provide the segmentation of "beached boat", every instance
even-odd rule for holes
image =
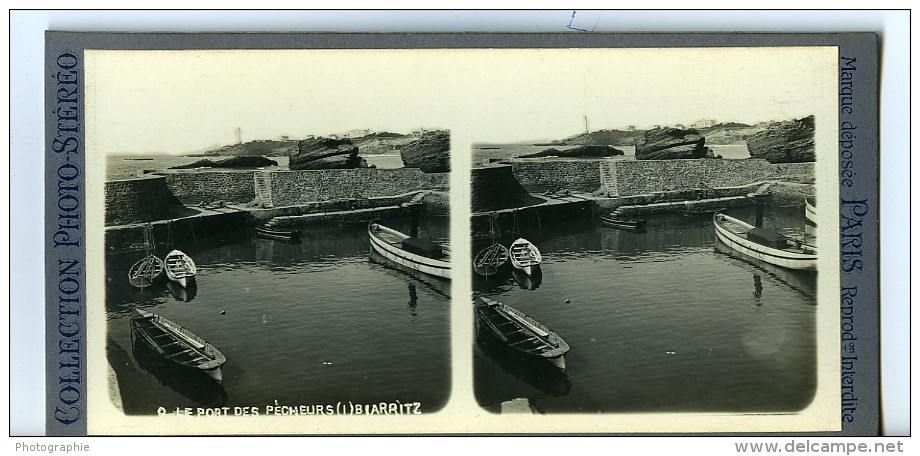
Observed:
[[[756,259],[779,266],[793,269],[810,270],[817,270],[817,253],[816,248],[797,240],[791,239],[773,230],[757,227],[718,212],[713,215],[713,222],[718,240],[733,249]]]
[[[391,228],[375,223],[369,223],[368,230],[370,243],[373,249],[386,259],[414,270],[438,277],[451,279],[450,261],[449,256],[450,250],[427,239],[409,236]]]
[[[181,251],[177,250],[172,250],[165,258],[165,268],[166,274],[169,279],[178,283],[183,286],[187,286],[190,281],[193,280],[197,272],[197,268],[193,260],[187,255]]]
[[[264,227],[256,227],[256,235],[261,238],[281,241],[293,243],[296,243],[300,241],[300,231],[291,231],[277,230]]]
[[[507,248],[497,242],[480,251],[474,258],[473,263],[473,269],[475,273],[484,276],[491,276],[496,274],[508,263],[509,257],[509,252]]]
[[[536,269],[540,268],[542,261],[542,257],[540,252],[537,247],[525,239],[519,238],[511,244],[509,249],[510,253],[510,260],[513,267],[529,275]]]
[[[144,342],[166,360],[181,366],[199,370],[218,381],[222,380],[221,366],[226,362],[225,356],[211,344],[180,325],[163,317],[141,309],[136,309],[130,321],[133,334]]]
[[[524,313],[500,302],[484,297],[478,297],[475,301],[476,322],[480,329],[488,332],[506,345],[527,356],[548,361],[560,369],[565,371],[566,365],[564,356],[569,350],[569,345],[559,336],[551,330]]]
[[[805,202],[805,217],[806,223],[816,226],[817,224],[817,215],[816,208],[806,197]]]
[[[163,273],[164,269],[164,265],[163,261],[154,255],[150,255],[137,262],[129,268],[128,279],[130,284],[136,287],[150,287]]]
[[[600,217],[602,222],[605,226],[607,226],[619,229],[640,232],[645,230],[645,220],[625,219],[609,215],[605,215]]]

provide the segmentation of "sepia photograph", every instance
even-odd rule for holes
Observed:
[[[836,193],[834,163],[838,50],[831,46],[737,47],[438,49],[89,49],[85,50],[88,302],[88,353],[98,369],[90,373],[88,433],[132,435],[730,432],[839,431],[839,313],[833,308],[839,281],[832,222]]]
[[[472,144],[471,195],[471,232],[475,342],[474,378],[477,403],[494,413],[797,413],[811,406],[819,389],[818,239],[816,235],[819,201],[836,201],[836,195],[825,192],[817,199],[816,166],[834,163],[833,149],[816,142],[816,111],[833,118],[835,49],[671,49],[611,52],[609,74],[596,63],[583,69],[576,92],[557,86],[540,95],[578,100],[575,108],[556,110],[545,123],[521,130],[515,142],[483,141]],[[833,262],[826,265],[826,282],[836,273]]]
[[[297,53],[88,51],[88,150],[105,165],[105,349],[112,406],[126,415],[278,416],[352,414],[413,415],[436,412],[446,404],[451,389],[450,310],[451,281],[449,207],[450,131],[426,123],[425,112],[394,108],[395,114],[361,112],[345,94],[364,96],[357,87],[302,86]],[[328,67],[332,78],[338,67]]]

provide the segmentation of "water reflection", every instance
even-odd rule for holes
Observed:
[[[517,269],[512,269],[512,275],[515,281],[519,286],[520,288],[528,290],[535,290],[542,284],[543,276],[542,267],[538,267],[533,270],[532,274],[527,274],[524,272]]]
[[[546,394],[554,396],[564,396],[570,392],[572,385],[564,371],[557,368],[545,360],[523,355],[497,339],[485,330],[478,330],[476,339],[477,343],[483,354],[497,365],[505,372],[524,382],[528,385]]]
[[[369,247],[369,259],[372,264],[382,267],[388,274],[398,278],[420,284],[435,293],[444,297],[450,297],[450,289],[451,281],[446,279],[430,275],[391,261]],[[410,302],[414,287],[411,282],[412,288],[410,288]]]
[[[194,299],[198,292],[197,280],[193,277],[184,287],[179,283],[172,281],[168,281],[166,286],[168,290],[177,301],[184,302],[189,302]]]
[[[763,276],[772,282],[803,295],[813,301],[817,295],[817,288],[816,273],[812,271],[794,270],[777,266],[740,253],[716,239],[714,243],[715,247],[715,256],[721,260],[751,272],[754,278],[754,297],[758,299],[762,298],[763,292]]]
[[[414,318],[418,316],[418,310],[417,312],[418,304],[418,296],[417,292],[416,287],[412,282],[408,284],[409,299],[408,304],[410,316]]]

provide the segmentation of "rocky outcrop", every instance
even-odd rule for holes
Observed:
[[[642,139],[635,145],[635,155],[638,160],[692,159],[704,158],[712,155],[710,149],[705,146],[705,138],[699,135],[698,131],[693,129],[684,130],[666,127],[653,129],[645,132]]]
[[[237,156],[221,160],[215,161],[208,159],[199,160],[190,164],[171,167],[168,169],[184,169],[207,168],[255,168],[278,165],[277,161],[260,156]]]
[[[410,168],[418,168],[422,171],[428,173],[441,173],[450,171],[450,133],[446,130],[438,130],[424,133],[420,138],[402,147],[400,151],[401,157],[405,167]]]
[[[556,157],[573,158],[590,158],[609,157],[613,156],[624,155],[623,151],[608,145],[584,145],[564,150],[560,150],[553,148],[547,149],[537,153],[519,156],[519,158],[533,158],[548,157],[552,156]]]
[[[320,137],[298,141],[297,151],[291,154],[289,164],[290,170],[323,169],[348,169],[366,167],[366,163],[358,154],[358,147],[348,139],[337,139]]]
[[[809,116],[801,119],[772,123],[763,131],[752,136],[747,139],[748,150],[752,158],[762,158],[771,163],[790,163],[815,162],[814,129],[814,116]]]

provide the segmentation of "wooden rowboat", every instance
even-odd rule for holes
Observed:
[[[805,198],[805,215],[806,223],[815,226],[817,225],[817,214],[816,207],[809,202],[808,198]]]
[[[501,244],[495,243],[481,250],[475,257],[473,261],[473,270],[478,274],[484,276],[491,276],[497,273],[508,263],[509,257],[509,250]]]
[[[812,270],[817,270],[817,252],[815,247],[789,238],[773,230],[758,228],[747,223],[721,213],[714,213],[713,222],[718,240],[733,249],[751,257],[771,264],[791,269]]]
[[[128,276],[129,283],[136,287],[150,287],[163,273],[164,269],[164,265],[163,261],[154,255],[150,255],[137,262],[129,269]]]
[[[625,219],[607,215],[601,216],[601,220],[604,225],[615,228],[624,230],[637,231],[637,232],[644,231],[645,227],[645,220]]]
[[[256,231],[257,237],[287,242],[296,243],[300,241],[300,231],[287,231],[270,229],[265,227],[256,227]]]
[[[385,258],[396,263],[430,275],[447,279],[451,279],[450,258],[450,250],[425,238],[412,237],[377,223],[369,223],[368,232],[371,248]]]
[[[566,367],[564,355],[569,351],[569,345],[559,336],[554,332],[524,313],[505,304],[485,297],[478,297],[475,301],[476,322],[480,329],[487,332],[511,348],[528,357],[548,361],[555,366],[564,371]]]
[[[161,316],[136,308],[130,322],[133,334],[166,360],[177,365],[199,370],[218,381],[222,380],[221,366],[226,362],[225,356],[211,344],[180,325]]]
[[[197,268],[193,260],[186,254],[178,250],[172,250],[165,258],[165,268],[166,274],[169,279],[178,283],[183,286],[187,286],[190,281],[193,280],[197,272]]]
[[[513,267],[529,275],[536,269],[540,268],[542,261],[542,256],[537,247],[525,239],[519,238],[511,244],[509,250],[511,263]]]

